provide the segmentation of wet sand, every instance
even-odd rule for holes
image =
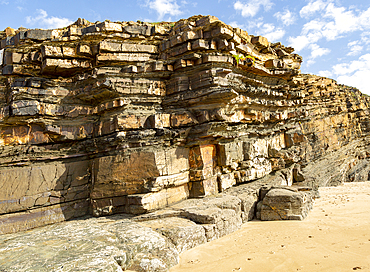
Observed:
[[[269,222],[251,221],[243,225],[240,230],[217,240],[192,249],[181,254],[179,264],[171,269],[170,272],[197,271],[206,272],[210,271],[214,272],[219,271],[225,272],[240,271],[337,271],[370,271],[370,182],[364,183],[347,183],[338,187],[328,187],[320,189],[321,198],[316,199],[313,209],[304,221],[275,221]]]

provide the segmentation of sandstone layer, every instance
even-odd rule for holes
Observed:
[[[311,207],[315,189],[319,186],[335,185],[347,181],[369,180],[369,98],[354,88],[338,85],[334,80],[300,73],[301,57],[290,48],[225,24],[213,16],[194,16],[174,23],[106,22],[91,23],[82,19],[61,30],[20,29],[1,33],[0,68],[0,234],[12,233],[88,215],[103,216],[119,213],[138,215],[162,209],[169,205],[175,209],[165,214],[177,223],[187,217],[189,230],[201,226],[205,234],[191,241],[173,242],[179,251],[224,235],[238,228],[242,222],[257,216],[263,220],[290,219],[303,219]],[[210,206],[197,198],[226,193],[228,200],[239,202],[225,211],[215,204]],[[279,187],[295,185],[293,189]],[[149,215],[148,220],[160,220]]]

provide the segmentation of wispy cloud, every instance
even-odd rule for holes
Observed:
[[[361,42],[366,45],[370,44],[370,31],[366,31],[368,32],[362,32],[361,35]]]
[[[311,16],[317,12],[324,9],[327,5],[327,2],[325,1],[320,0],[314,1],[311,0],[309,3],[300,10],[300,16],[304,18],[307,18]]]
[[[322,70],[324,71],[319,71],[318,74],[319,76],[326,77],[331,77],[333,75],[332,72],[331,72],[327,70]]]
[[[310,17],[311,15],[315,13],[316,19],[311,20],[304,24],[302,28],[301,34],[295,37],[289,37],[288,40],[291,46],[293,46],[298,51],[308,47],[311,44],[315,44],[321,39],[325,39],[329,41],[336,40],[343,37],[348,34],[357,31],[369,29],[370,25],[370,8],[364,11],[354,10],[336,6],[332,1],[325,1],[319,0],[317,1],[310,1],[306,6],[301,9],[300,13],[301,17],[306,18]]]
[[[263,17],[259,17],[258,19],[248,22],[248,26],[247,24],[239,24],[238,22],[234,21],[229,24],[233,27],[237,27],[247,31],[252,34],[260,35],[265,37],[271,42],[276,42],[283,38],[285,34],[285,30],[270,23],[265,23]]]
[[[4,5],[8,5],[10,3],[8,1],[2,0],[0,2],[0,4]]]
[[[275,42],[281,39],[285,34],[285,30],[281,29],[283,28],[278,28],[272,24],[271,24],[266,23],[261,26],[261,35],[265,37],[271,42]]]
[[[351,62],[337,64],[332,67],[333,73],[337,75],[337,81],[342,84],[345,84],[351,86],[357,87],[361,92],[366,93],[370,95],[370,87],[368,83],[368,79],[370,74],[370,53],[360,56],[357,60],[349,61]]]
[[[288,40],[290,44],[295,50],[295,51],[299,52],[300,51],[306,47],[312,42],[316,42],[319,40],[317,39],[313,39],[315,40],[310,39],[310,37],[303,35],[299,35],[301,36],[293,37],[289,37]]]
[[[162,20],[163,19],[165,15],[176,16],[181,15],[183,12],[180,7],[177,3],[176,0],[147,0],[146,2],[146,6],[155,11],[158,13],[158,20]],[[188,4],[185,2],[183,2],[183,4]]]
[[[257,2],[257,1],[250,0],[247,2],[243,3],[239,1],[235,2],[234,5],[234,9],[239,12],[241,12],[242,17],[254,17],[259,11],[261,7],[262,6],[266,11],[270,10],[273,5],[273,3],[269,0],[261,0]]]
[[[323,48],[316,44],[312,44],[310,45],[311,53],[311,58],[314,59],[325,55],[330,53],[331,51],[331,50],[327,48]]]
[[[309,49],[310,47],[311,53],[306,63],[307,66],[309,66],[315,63],[316,62],[315,59],[321,57],[330,53],[331,51],[331,50],[327,48],[323,48],[321,47],[317,44],[310,44]]]
[[[363,49],[363,47],[360,43],[362,42],[360,41],[355,41],[348,43],[349,53],[348,51],[347,56],[355,56],[360,54]]]
[[[229,25],[235,28],[239,28],[245,30],[247,29],[247,26],[244,24],[240,24],[236,21],[233,21],[229,23]]]
[[[45,10],[39,9],[38,9],[35,17],[31,17],[31,16],[26,17],[26,22],[31,26],[35,27],[48,28],[46,29],[61,28],[67,26],[73,23],[74,22],[67,18],[60,18],[52,16],[50,17]]]
[[[278,12],[274,14],[274,18],[275,16],[278,20],[282,21],[283,24],[287,26],[293,24],[295,22],[296,18],[294,14],[290,11],[288,10],[286,10],[282,12]]]
[[[357,71],[368,70],[370,70],[370,53],[369,53],[359,57],[357,60],[354,60],[348,63],[343,63],[334,65],[333,68],[333,72],[338,75],[347,75],[353,73]]]

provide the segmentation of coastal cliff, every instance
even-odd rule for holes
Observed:
[[[0,234],[13,233],[89,215],[97,217],[115,214],[130,214],[135,222],[142,222],[140,229],[167,224],[151,220],[171,220],[168,225],[189,226],[188,232],[199,232],[199,238],[177,244],[177,252],[220,237],[237,229],[242,223],[257,217],[263,220],[302,219],[306,216],[318,186],[337,185],[346,181],[362,181],[370,179],[369,142],[369,98],[357,89],[337,84],[334,80],[300,73],[301,57],[291,48],[278,43],[270,43],[265,37],[249,35],[246,31],[229,26],[212,16],[195,16],[173,23],[113,22],[108,21],[93,23],[80,19],[66,28],[53,30],[25,29],[1,31],[0,75]],[[288,209],[278,204],[281,199],[290,203],[304,199],[308,204],[290,205]],[[278,206],[286,213],[277,215],[273,208]],[[174,256],[168,260],[168,267],[177,262]]]

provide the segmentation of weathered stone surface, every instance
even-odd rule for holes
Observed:
[[[227,195],[208,198],[201,200],[187,200],[173,206],[171,207],[175,209],[180,209],[181,215],[203,226],[205,230],[205,234],[208,242],[209,241],[216,239],[234,231],[240,227],[242,222],[241,213],[241,200],[235,196]]]
[[[252,44],[253,44],[258,47],[263,48],[267,47],[269,46],[269,42],[268,42],[267,38],[266,38],[262,36],[256,36],[251,39]]]
[[[261,196],[262,200],[257,205],[257,217],[264,221],[279,220],[302,220],[306,217],[313,206],[313,196],[311,192],[307,191],[299,191],[299,187],[298,189],[286,187],[286,188],[273,187],[266,192],[261,192]],[[262,190],[266,190],[263,187]]]
[[[159,192],[143,194],[131,195],[128,196],[128,213],[136,214],[140,214],[163,208],[170,204],[175,203],[188,198],[189,196],[188,183],[180,186],[166,189],[159,191]]]
[[[76,201],[59,204],[49,205],[49,207],[34,208],[28,211],[19,211],[16,213],[6,214],[0,215],[0,234],[12,233],[17,232],[24,231],[35,228],[64,221],[69,220],[76,218],[81,217],[87,214],[89,210],[89,204],[87,200],[79,200],[81,201]]]
[[[97,31],[106,32],[122,32],[122,24],[106,21],[103,22],[96,25],[96,27]]]
[[[52,34],[53,30],[34,29],[33,29],[29,30],[25,33],[25,38],[33,40],[43,41],[45,40],[49,40],[52,38]]]
[[[128,270],[135,271],[166,271],[178,262],[178,252],[174,244],[159,233],[148,228],[118,217],[110,219],[91,219],[72,221],[67,224],[62,224],[41,228],[32,232],[15,234],[10,240],[5,236],[0,237],[1,244],[0,269],[8,271],[49,271],[53,270],[64,271],[124,271]],[[31,238],[33,242],[29,243]]]
[[[300,74],[301,57],[280,43],[272,43],[260,36],[249,36],[246,31],[231,27],[211,16],[195,16],[173,23],[98,22],[94,24],[82,19],[64,29],[46,30],[19,29],[10,35],[2,34],[0,54],[0,233],[16,232],[89,214],[103,216],[119,213],[137,214],[137,221],[168,225],[162,231],[167,237],[178,238],[170,248],[183,250],[203,241],[217,238],[237,229],[241,223],[253,219],[256,213],[256,203],[260,200],[259,208],[272,206],[282,210],[278,216],[266,207],[266,218],[303,218],[308,211],[309,201],[303,202],[304,193],[299,191],[283,196],[259,189],[263,186],[297,186],[312,188],[349,181],[369,179],[369,99],[354,88],[338,85],[335,81],[317,76]],[[153,257],[136,257],[148,264],[146,270],[170,266]],[[188,236],[199,229],[198,236]]]
[[[150,60],[154,60],[153,56],[147,53],[102,53],[97,56],[97,61],[100,62],[145,62]]]
[[[223,191],[235,185],[236,183],[235,174],[233,173],[229,173],[227,174],[223,174],[219,176],[219,186],[218,186],[220,191]]]
[[[78,60],[56,59],[50,59],[48,58],[43,61],[42,70],[42,72],[46,74],[67,74],[71,72],[68,70],[75,70],[86,69],[91,68],[91,63],[88,61]]]
[[[130,34],[139,34],[147,36],[149,36],[151,35],[152,27],[150,26],[144,26],[134,25],[131,25],[123,27],[124,31]]]
[[[276,59],[270,59],[272,60],[267,60],[264,65],[267,68],[286,68],[286,63],[284,61]]]
[[[229,143],[221,144],[218,147],[219,165],[228,166],[234,166],[238,164],[240,162],[244,160],[243,151],[243,143],[241,142],[233,142]]]
[[[168,218],[146,221],[139,224],[149,227],[165,236],[175,245],[178,252],[180,253],[187,250],[204,243],[207,241],[205,231],[203,227],[189,220],[181,218],[175,217],[170,217]]]
[[[125,52],[136,53],[140,52],[151,53],[157,53],[158,51],[156,46],[152,45],[141,44],[131,43],[122,43],[115,41],[105,41],[107,40],[100,42],[99,45],[100,51],[105,52]]]
[[[90,176],[88,175],[89,161],[79,161],[81,162],[59,163],[58,162],[42,165],[37,165],[26,167],[18,167],[1,169],[0,174],[0,199],[2,199],[0,206],[0,214],[5,214],[11,212],[24,211],[36,207],[47,206],[77,200],[85,200],[88,196],[88,185]]]

